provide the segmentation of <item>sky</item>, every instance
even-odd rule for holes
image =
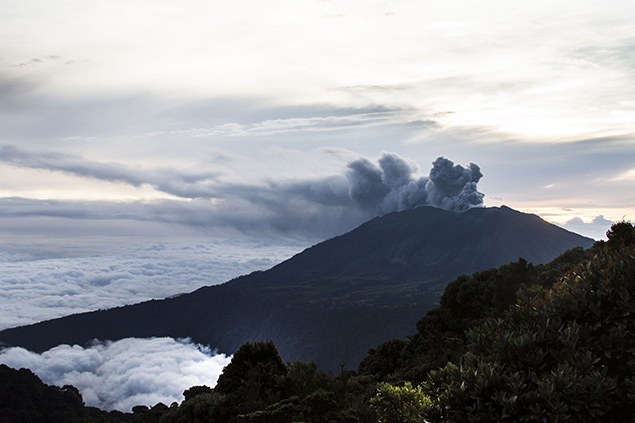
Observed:
[[[469,1],[423,2],[411,0],[360,1],[350,0],[240,0],[229,2],[142,0],[0,0],[0,328],[64,315],[172,295],[269,267],[320,241],[344,233],[376,215],[426,204],[457,210],[473,206],[506,206],[533,214],[587,236],[600,240],[613,221],[635,220],[635,6],[631,1]]]

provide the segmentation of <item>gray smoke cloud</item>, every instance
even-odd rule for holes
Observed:
[[[319,239],[335,236],[352,229],[370,218],[390,212],[407,210],[422,206],[432,206],[454,211],[483,206],[483,194],[476,189],[482,173],[474,162],[464,167],[442,157],[436,159],[428,176],[422,173],[416,162],[393,153],[385,152],[376,161],[363,157],[350,161],[341,173],[300,178],[291,178],[281,175],[253,180],[244,179],[217,163],[201,162],[194,166],[136,168],[116,162],[100,162],[69,154],[28,150],[15,146],[0,147],[0,163],[20,168],[39,169],[68,174],[79,177],[126,184],[136,187],[145,185],[178,198],[171,200],[121,202],[93,201],[39,200],[20,198],[0,198],[0,217],[23,218],[43,217],[82,220],[156,222],[227,231],[229,229],[250,235],[285,236]]]
[[[426,191],[428,194],[428,201],[430,205],[448,210],[462,211],[474,207],[482,206],[484,194],[477,191],[477,184],[483,175],[478,165],[471,163],[466,167],[460,165],[456,165],[451,161],[443,157],[439,157],[433,163],[433,167],[430,173],[430,179],[426,185]]]
[[[453,211],[463,211],[473,207],[482,207],[484,194],[477,191],[477,184],[483,175],[478,165],[471,163],[466,167],[459,165],[444,157],[439,157],[435,161],[428,177],[421,175],[417,164],[392,153],[384,152],[376,164],[365,158],[359,159],[348,164],[349,196],[359,207],[381,214],[396,211],[401,211],[427,205]]]

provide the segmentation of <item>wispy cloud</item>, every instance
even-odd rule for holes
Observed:
[[[63,153],[49,152],[32,152],[12,146],[2,146],[0,150],[0,161],[17,167],[57,171],[84,177],[113,182],[122,182],[137,187],[143,184],[151,185],[158,190],[184,198],[210,198],[214,196],[213,191],[217,174],[213,172],[178,172],[172,169],[155,169],[144,171],[113,163],[105,163],[86,160],[81,157]]]
[[[304,118],[293,118],[268,120],[248,125],[243,125],[235,123],[229,123],[210,128],[195,128],[186,130],[172,131],[176,134],[187,134],[198,137],[221,136],[244,136],[248,135],[259,136],[268,136],[290,132],[309,132],[332,131],[353,128],[357,128],[411,122],[414,118],[410,113],[398,112],[381,112],[347,115],[349,116],[339,116]],[[437,124],[432,119],[424,120],[418,119],[421,123],[433,127]]]
[[[614,182],[631,182],[635,181],[635,169],[631,169],[633,170],[628,170],[617,175],[608,179],[611,181]]]

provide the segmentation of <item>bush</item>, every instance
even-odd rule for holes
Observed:
[[[429,397],[424,394],[420,386],[414,387],[407,381],[404,386],[393,386],[387,383],[379,383],[377,387],[377,395],[371,399],[371,405],[376,412],[380,423],[423,423],[425,415],[428,409],[432,407],[432,403]]]

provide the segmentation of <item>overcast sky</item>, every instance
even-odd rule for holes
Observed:
[[[506,206],[537,215],[599,240],[613,221],[635,220],[635,6],[632,1],[415,1],[291,0],[214,2],[195,0],[0,0],[0,264],[3,270],[0,327],[191,290],[273,264],[318,241],[346,232],[375,215],[425,204],[460,210],[473,205]],[[435,175],[461,184],[429,183]]]
[[[367,216],[354,216],[341,204],[325,204],[314,191],[327,189],[346,198],[346,164],[363,156],[376,161],[385,150],[414,161],[425,176],[439,155],[461,164],[478,163],[484,176],[479,185],[486,206],[505,205],[562,223],[574,218],[582,230],[601,214],[600,223],[633,218],[635,170],[635,5],[628,1],[575,1],[512,3],[505,1],[457,1],[432,3],[404,0],[369,2],[329,0],[254,2],[153,1],[2,0],[0,32],[0,231],[20,237],[29,231],[84,235],[145,232],[166,235],[193,227],[323,238],[352,228]]]

